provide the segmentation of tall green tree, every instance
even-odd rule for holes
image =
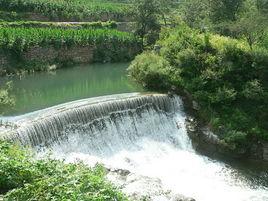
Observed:
[[[157,40],[158,34],[160,30],[160,24],[158,20],[158,16],[160,11],[159,6],[159,4],[157,0],[135,0],[133,6],[133,11],[135,20],[137,24],[136,30],[135,33],[141,38],[143,42],[143,47],[146,43],[146,45],[150,45],[154,43]]]
[[[236,20],[240,10],[243,6],[244,0],[210,0],[209,5],[210,3],[210,19],[211,19],[213,23],[217,23],[227,21],[234,21]]]
[[[182,17],[182,18],[190,27],[195,28],[202,28],[205,26],[207,26],[207,22],[209,14],[209,1],[207,0],[188,0],[181,3],[180,10]]]
[[[145,45],[152,45],[158,38],[159,33],[161,28],[161,22],[162,20],[165,25],[167,25],[167,16],[171,11],[174,8],[172,7],[177,5],[177,2],[174,0],[134,0],[133,4],[133,8],[134,18],[137,24],[136,33],[137,35],[141,37]]]
[[[167,25],[167,15],[170,14],[171,11],[177,6],[177,2],[174,0],[157,0],[156,3],[158,3],[158,7],[160,12],[159,13],[161,17],[162,21],[163,20],[165,25]]]
[[[237,37],[246,39],[251,49],[253,49],[253,47],[256,43],[260,43],[263,40],[267,33],[268,29],[268,16],[264,11],[264,7],[260,6],[261,0],[249,0],[245,2],[243,10],[240,14],[237,20],[229,24],[230,31]],[[263,4],[265,2],[262,0]]]

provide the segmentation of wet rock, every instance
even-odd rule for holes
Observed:
[[[110,171],[115,173],[119,175],[124,177],[125,176],[129,175],[131,172],[129,170],[121,169],[111,169]]]
[[[196,101],[192,101],[192,107],[193,109],[198,111],[200,109],[199,105]]]
[[[127,195],[128,195],[131,200],[138,201],[194,201],[194,199],[190,198],[184,196],[179,194],[175,194],[170,191],[165,189],[162,184],[161,180],[157,178],[153,178],[132,173],[128,170],[120,169],[109,169],[109,171],[107,175],[107,179],[117,186]]]
[[[200,126],[197,121],[196,119],[189,117],[186,121],[186,127],[188,134],[192,141],[192,143],[195,149],[203,154],[212,155],[224,152],[228,152],[228,147],[220,140],[218,136],[211,132],[209,128],[200,128]]]

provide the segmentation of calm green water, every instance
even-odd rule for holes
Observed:
[[[142,88],[128,79],[126,73],[126,68],[128,67],[128,63],[118,63],[116,64],[95,64],[70,68],[61,69],[54,72],[47,72],[37,73],[20,77],[14,77],[8,80],[13,80],[13,90],[12,94],[15,96],[16,104],[14,108],[8,108],[4,115],[12,116],[26,113],[42,109],[62,103],[85,98],[129,92],[137,92],[142,91]]]

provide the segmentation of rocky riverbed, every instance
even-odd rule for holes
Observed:
[[[175,194],[173,193],[169,190],[164,188],[162,183],[160,179],[156,178],[152,178],[145,176],[135,174],[130,172],[130,171],[122,169],[112,169],[106,168],[108,172],[107,176],[108,180],[112,182],[114,184],[123,192],[128,195],[131,200],[138,201],[195,201],[195,199],[184,196],[179,194]]]

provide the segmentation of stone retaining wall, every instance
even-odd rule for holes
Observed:
[[[110,47],[109,44],[103,44],[99,46],[89,45],[79,45],[55,47],[53,45],[49,45],[43,46],[37,45],[30,47],[25,51],[20,53],[17,56],[12,54],[7,50],[0,50],[0,76],[9,73],[16,73],[17,69],[27,69],[35,71],[49,69],[52,65],[56,64],[58,68],[66,64],[78,64],[98,62],[118,62],[129,61],[136,55],[140,52],[140,47],[138,43],[132,47],[126,46],[126,47],[122,44],[115,47]]]
[[[57,49],[52,46],[42,47],[38,46],[34,46],[25,51],[22,55],[22,59],[26,61],[31,61],[50,62],[48,63],[55,62],[60,62],[71,61],[75,63],[91,63],[93,60],[93,49],[95,48],[88,46],[74,46],[69,48],[67,47],[62,47],[58,49]]]

